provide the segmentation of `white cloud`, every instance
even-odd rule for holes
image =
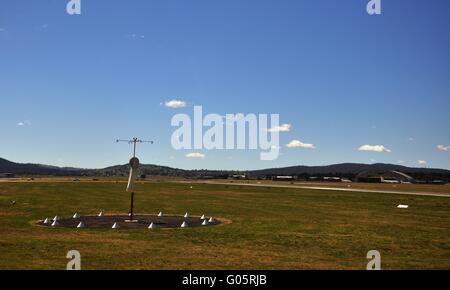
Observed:
[[[392,151],[388,149],[385,146],[381,145],[363,145],[357,150],[362,151],[366,151],[381,152],[385,152],[389,153]]]
[[[187,158],[200,159],[205,159],[206,155],[205,157],[205,154],[199,153],[190,153],[186,155]]]
[[[399,164],[403,164],[406,162],[402,160],[398,160],[397,163]]]
[[[17,123],[17,126],[29,126],[31,125],[31,121],[27,120],[23,120],[25,121],[21,121]]]
[[[442,145],[438,145],[437,148],[438,150],[443,151],[449,151],[450,149],[450,145],[448,146]]]
[[[175,109],[179,108],[183,108],[187,106],[186,102],[178,100],[172,100],[165,102],[165,106],[171,108]]]
[[[289,148],[298,148],[311,149],[315,149],[316,147],[312,144],[307,144],[302,142],[298,140],[292,140],[289,144],[285,145]]]
[[[271,128],[266,131],[270,132],[289,132],[291,129],[292,125],[290,124],[283,124],[280,126],[276,126]]]
[[[135,33],[131,34],[131,36],[130,34],[131,38],[136,39],[138,38],[143,39],[145,38],[145,35],[139,35]]]
[[[418,160],[418,164],[421,165],[426,165],[428,162],[424,160]]]

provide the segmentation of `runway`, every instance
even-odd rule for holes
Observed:
[[[312,186],[290,185],[284,185],[262,184],[235,183],[218,182],[214,181],[203,181],[203,183],[214,184],[226,185],[243,186],[263,187],[286,188],[304,189],[333,191],[352,192],[377,193],[397,194],[402,195],[426,196],[441,197],[445,197],[449,198],[450,194],[443,193],[423,192],[413,192],[399,191],[377,190],[373,190],[350,188],[336,188],[330,187]]]

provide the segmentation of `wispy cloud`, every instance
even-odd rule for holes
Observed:
[[[385,152],[390,153],[391,151],[391,150],[386,148],[385,146],[381,145],[363,145],[357,150],[361,151],[365,151],[380,152],[378,153]]]
[[[310,144],[304,143],[298,140],[292,140],[291,142],[286,145],[286,147],[291,148],[296,148],[311,149],[315,149],[316,147],[312,144]]]
[[[145,35],[139,35],[134,33],[130,35],[132,37],[130,38],[137,39],[144,39],[145,37]]]
[[[31,126],[31,121],[27,120],[23,120],[25,121],[21,121],[17,123],[17,126]]]
[[[424,160],[418,160],[418,164],[421,165],[427,165],[428,162]]]
[[[165,106],[169,108],[177,109],[178,108],[182,108],[186,107],[187,103],[185,101],[177,100],[171,100],[166,102],[165,101]]]
[[[447,146],[443,145],[438,145],[437,148],[438,150],[443,151],[449,151],[450,149],[450,145]]]
[[[41,29],[46,29],[50,26],[47,24],[43,24],[39,27],[41,27]]]
[[[205,159],[206,155],[201,153],[188,153],[190,154],[186,154],[187,159],[188,158],[197,159]]]
[[[276,126],[271,128],[266,131],[270,132],[289,132],[291,130],[292,126],[291,124],[283,124],[280,126]]]

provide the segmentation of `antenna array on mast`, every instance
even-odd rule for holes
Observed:
[[[119,139],[116,140],[117,143],[122,142],[127,142],[129,144],[133,144],[133,157],[137,156],[136,155],[136,144],[139,143],[147,143],[154,144],[154,141],[152,141],[142,140],[135,137],[131,140],[127,140]]]

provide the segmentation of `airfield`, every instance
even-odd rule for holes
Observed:
[[[40,220],[57,215],[68,220],[76,212],[83,216],[92,216],[102,211],[107,215],[122,215],[128,213],[129,195],[124,192],[125,180],[98,179],[46,178],[4,180],[0,182],[0,269],[65,269],[68,260],[65,255],[71,250],[78,250],[81,254],[82,269],[362,269],[366,269],[368,250],[378,250],[381,254],[381,269],[450,269],[450,185],[378,184],[296,184],[254,181],[198,181],[158,178],[138,182],[136,186],[135,209],[138,216],[162,212],[172,215],[183,215],[186,211],[192,216],[205,215],[229,221],[218,226],[159,229],[136,228],[118,229],[44,227],[37,225]],[[409,205],[407,209],[397,209],[398,204]]]

